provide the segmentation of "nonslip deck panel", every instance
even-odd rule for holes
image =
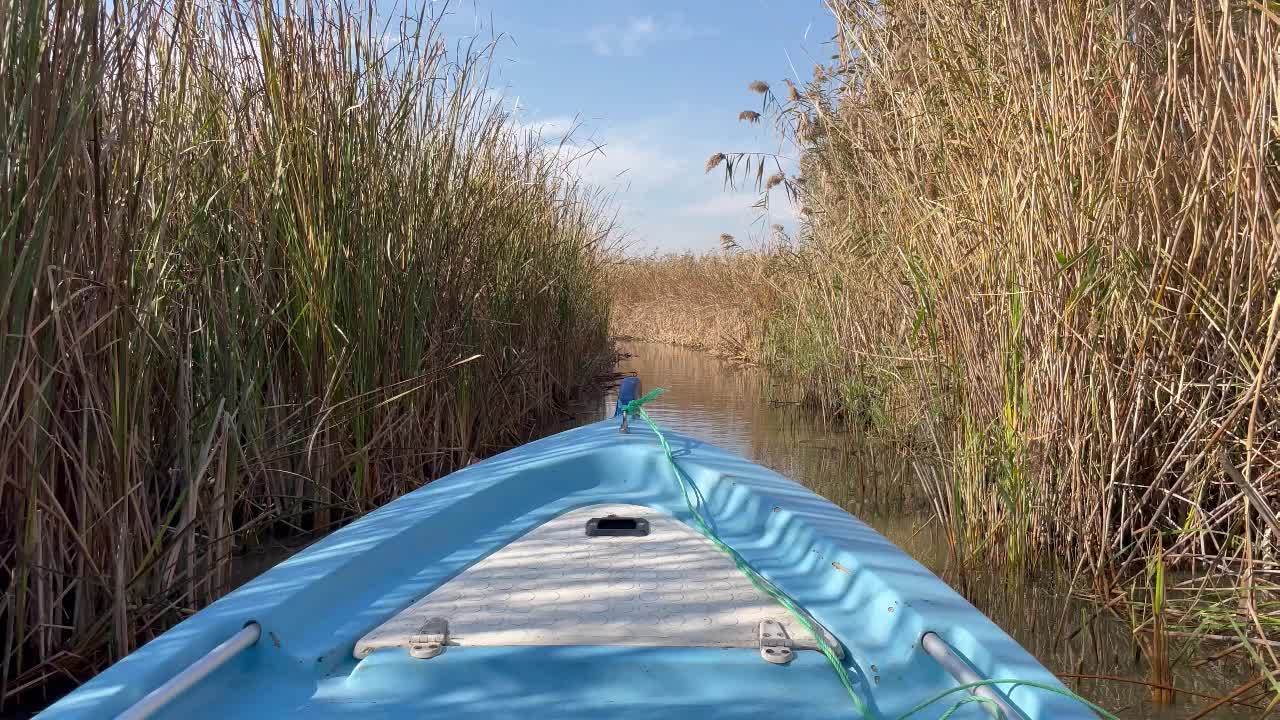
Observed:
[[[160,720],[200,720],[231,717],[296,718],[367,717],[354,709],[373,704],[381,717],[476,717],[453,701],[464,697],[492,711],[490,676],[458,672],[450,689],[451,712],[426,710],[431,698],[402,696],[328,701],[335,689],[359,687],[368,661],[387,654],[405,663],[406,672],[428,674],[471,653],[551,652],[556,647],[451,648],[440,657],[419,661],[400,649],[378,651],[358,663],[352,655],[360,638],[481,561],[551,520],[585,506],[613,503],[650,507],[687,524],[693,522],[653,432],[639,425],[620,435],[615,419],[571,430],[490,458],[399,498],[311,546],[148,643],[42,713],[51,720],[113,717],[252,621],[261,624],[262,639],[154,716]],[[847,651],[843,662],[857,692],[876,718],[894,718],[957,684],[918,644],[924,631],[936,631],[982,675],[1062,686],[1035,659],[944,583],[870,527],[805,488],[747,460],[676,432],[666,433],[676,458],[719,536],[830,631]],[[744,654],[755,662],[746,670],[730,664],[715,674],[719,695],[732,689],[756,698],[754,686],[771,687],[781,703],[785,690],[757,678],[793,678],[795,669],[814,673],[813,682],[838,682],[819,653],[801,652],[790,666],[769,665],[755,649],[605,648],[611,650]],[[1008,694],[1031,720],[1093,718],[1075,702],[1023,685]],[[664,718],[700,720],[716,716],[691,684],[671,682],[669,695],[651,701]],[[823,694],[808,702],[831,716],[857,717],[849,699]],[[559,690],[524,698],[531,685],[515,684],[503,691],[503,698],[555,705]],[[957,719],[986,717],[975,702],[950,717]],[[941,702],[912,718],[939,718],[950,705]],[[574,683],[572,672],[561,672],[562,683]],[[677,662],[659,654],[654,662]]]
[[[757,627],[765,619],[781,623],[798,649],[817,649],[812,635],[775,601],[753,586],[726,555],[690,526],[651,507],[605,503],[568,512],[540,526],[471,567],[367,635],[355,645],[357,659],[381,648],[405,647],[430,619],[446,619],[451,646],[606,645],[749,648],[759,646]],[[584,532],[589,520],[610,515],[644,518],[651,528],[646,536],[589,536]]]

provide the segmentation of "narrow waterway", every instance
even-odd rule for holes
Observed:
[[[1192,693],[1219,698],[1250,678],[1241,660],[1229,658],[1194,666],[1194,656],[1174,665],[1174,683],[1180,690],[1173,705],[1154,705],[1145,683],[1150,677],[1148,667],[1127,626],[1088,603],[1074,598],[1066,578],[1046,577],[1031,580],[969,570],[962,578],[948,563],[948,543],[931,521],[931,511],[906,460],[845,430],[830,428],[794,403],[792,388],[757,369],[741,368],[692,350],[646,343],[625,343],[620,349],[628,354],[617,370],[639,374],[646,390],[661,387],[669,391],[645,409],[661,426],[698,437],[745,456],[807,486],[867,522],[953,586],[1081,694],[1124,718],[1155,720],[1190,720],[1213,702]],[[1260,717],[1261,708],[1223,707],[1205,717],[1233,719]],[[613,408],[614,395],[579,414],[578,423],[597,419]],[[1097,681],[1078,676],[1108,677]]]

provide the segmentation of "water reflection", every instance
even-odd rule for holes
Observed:
[[[1192,663],[1201,653],[1190,652],[1174,667],[1175,685],[1182,690],[1173,706],[1153,706],[1148,687],[1128,681],[1147,681],[1149,670],[1126,625],[1097,612],[1096,605],[1073,598],[1066,578],[1017,579],[994,572],[962,575],[951,565],[945,536],[930,522],[930,507],[919,489],[907,459],[887,448],[875,446],[846,431],[827,427],[791,402],[796,394],[761,371],[735,367],[694,351],[646,343],[626,343],[622,349],[631,355],[620,363],[618,371],[639,373],[647,390],[664,386],[670,391],[645,409],[659,424],[739,453],[798,481],[863,519],[953,586],[1081,694],[1125,718],[1156,720],[1190,720],[1212,702],[1191,692],[1213,697],[1223,696],[1252,678],[1236,656],[1196,666]],[[1256,707],[1222,707],[1206,717],[1229,719],[1259,717],[1267,697]],[[608,396],[594,408],[578,415],[582,423],[603,417],[613,409],[614,397]],[[1067,676],[1097,676],[1111,679],[1097,680]]]

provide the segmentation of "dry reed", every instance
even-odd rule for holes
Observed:
[[[1162,665],[1163,637],[1175,627],[1254,640],[1254,659],[1279,668],[1268,641],[1280,625],[1280,565],[1264,508],[1280,504],[1280,322],[1280,26],[1266,9],[1201,1],[1063,4],[1010,0],[984,5],[898,4],[888,13],[860,0],[832,2],[839,25],[839,58],[820,97],[784,109],[822,127],[806,147],[803,200],[815,212],[809,249],[811,280],[789,299],[795,347],[829,389],[824,399],[842,401],[848,377],[873,378],[908,413],[941,462],[924,479],[960,553],[975,560],[1002,559],[1019,568],[1059,562],[1097,578],[1104,597],[1123,590],[1139,605],[1134,632],[1154,631],[1152,665]],[[1165,567],[1190,571],[1192,580],[1164,589]],[[1236,483],[1219,459],[1241,469]]]
[[[623,281],[613,284],[613,308],[611,330],[615,336],[661,342],[704,350],[721,357],[749,363],[759,362],[762,358],[763,338],[761,333],[773,304],[773,287],[767,278],[777,259],[761,253],[736,251],[722,254],[657,256],[628,259],[621,262],[616,275]],[[729,250],[738,248],[732,236],[728,236]]]
[[[1086,578],[1106,609],[1130,620],[1159,677],[1170,659],[1169,637],[1238,638],[1253,662],[1276,669],[1280,610],[1280,358],[1280,19],[1264,4],[1223,4],[1204,0],[1049,3],[1013,0],[974,4],[832,0],[838,59],[772,110],[804,151],[800,177],[787,183],[807,211],[797,250],[785,275],[772,275],[771,308],[742,315],[763,324],[742,333],[763,338],[765,357],[812,389],[812,401],[852,419],[882,420],[921,454],[920,476],[961,560],[1024,569],[1058,566]],[[767,156],[715,155],[729,177],[761,177]]]

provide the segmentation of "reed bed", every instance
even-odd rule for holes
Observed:
[[[1108,612],[1129,622],[1160,686],[1181,638],[1220,639],[1263,668],[1280,669],[1280,146],[1280,16],[1270,4],[1205,0],[947,3],[829,0],[837,21],[836,58],[779,98],[763,83],[753,83],[777,127],[803,151],[799,175],[781,180],[801,205],[806,222],[786,273],[773,276],[774,304],[762,317],[763,357],[799,378],[815,404],[898,436],[913,449],[920,479],[961,564],[1065,571]],[[722,150],[707,165],[760,188],[771,156]],[[1253,689],[1280,695],[1275,674]]]
[[[613,309],[611,332],[620,338],[649,340],[702,350],[720,357],[746,363],[762,362],[763,330],[775,301],[776,290],[769,278],[777,271],[779,260],[775,253],[742,251],[729,235],[724,253],[669,255],[622,259],[618,264],[612,289]]]
[[[486,90],[487,46],[448,47],[433,14],[332,0],[212,2],[0,0],[0,132],[5,144],[0,206],[0,573],[1,701],[39,701],[120,657],[226,591],[235,554],[267,537],[327,529],[497,448],[520,442],[609,362],[607,294],[603,265],[611,238],[610,215],[590,188],[579,185],[537,138],[521,135]]]
[[[830,3],[838,22],[839,60],[779,111],[807,148],[800,194],[812,215],[811,278],[788,308],[820,316],[816,322],[777,323],[802,332],[781,340],[808,349],[805,328],[822,328],[821,373],[911,380],[915,414],[940,462],[921,475],[960,554],[1026,568],[1057,560],[1092,578],[1106,600],[1141,589],[1149,599],[1134,632],[1155,634],[1147,648],[1153,655],[1170,626],[1249,641],[1270,667],[1279,667],[1271,642],[1280,625],[1275,593],[1280,587],[1280,522],[1280,363],[1280,21],[1264,7],[1203,2],[1039,3],[1016,0],[976,5],[895,4],[891,11],[857,0]],[[1178,603],[1171,598],[1173,569],[1192,572]]]

